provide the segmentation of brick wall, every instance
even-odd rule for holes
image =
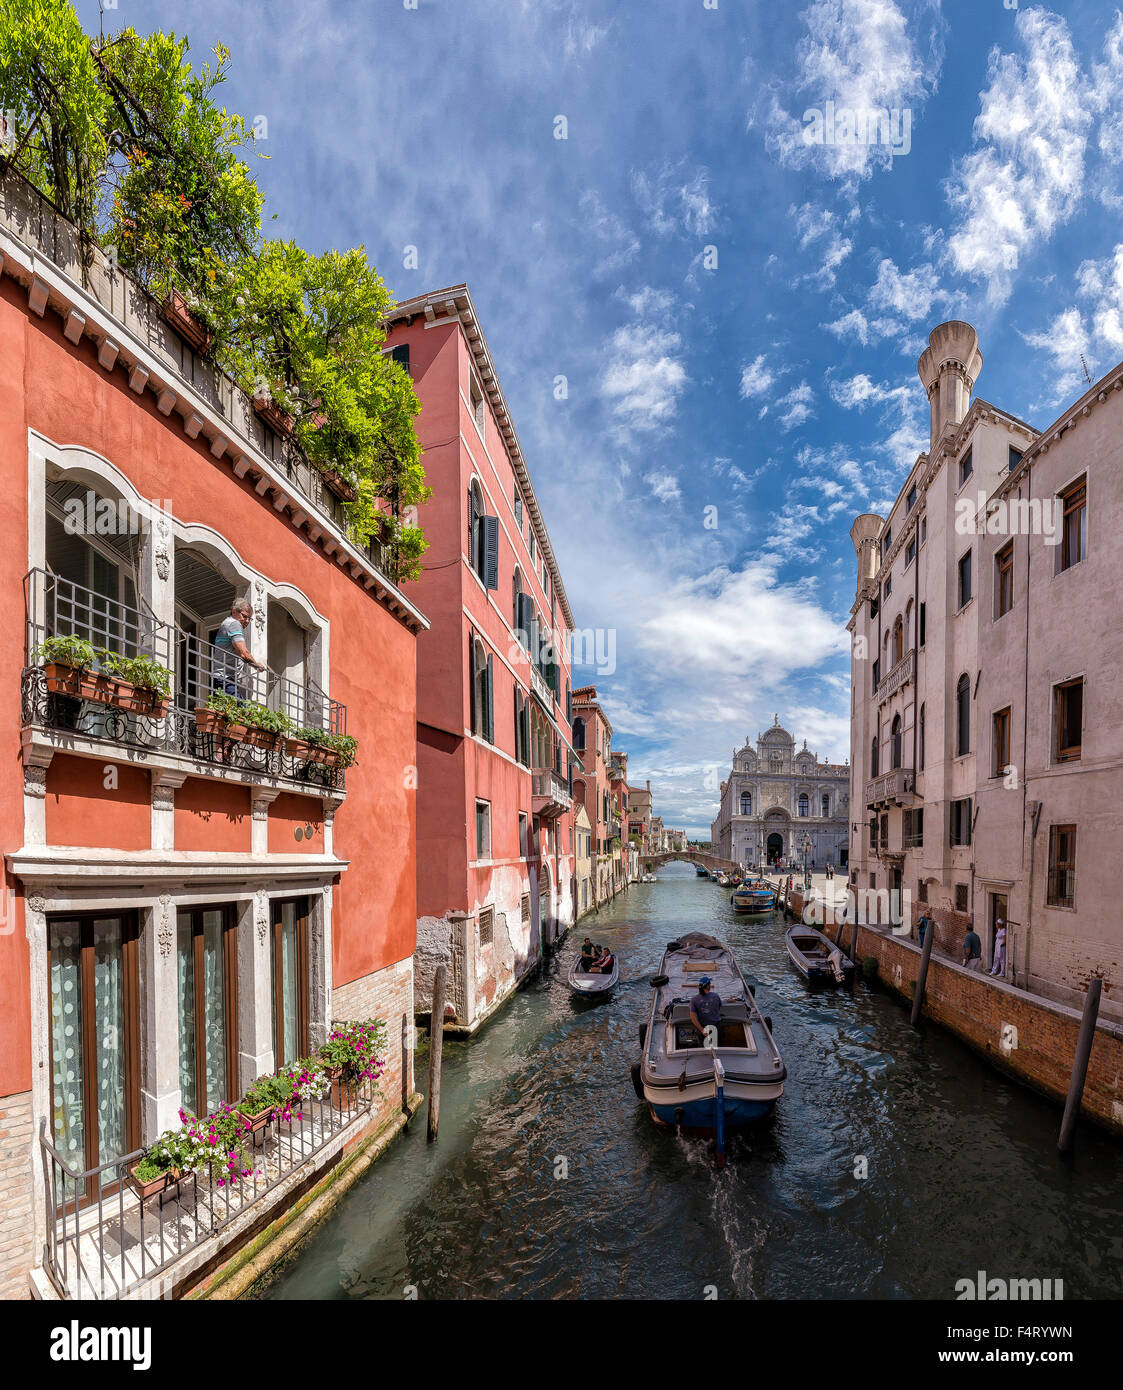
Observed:
[[[372,1119],[377,1124],[399,1111],[414,1089],[413,1062],[414,1046],[413,959],[409,958],[333,989],[332,1018],[361,1020],[376,1018],[383,1020],[387,1030],[387,1066],[379,1082],[383,1098]]]
[[[1002,1070],[1060,1102],[1065,1100],[1079,1030],[1080,1011],[1027,994],[1009,985],[965,969],[951,960],[932,954],[925,989],[924,1014],[950,1030]],[[1093,1042],[1081,1113],[1123,1136],[1123,1030],[1113,1024],[1103,1025],[1102,1017]],[[859,927],[856,957],[876,957],[879,979],[910,1000],[922,957],[918,945],[868,927]],[[849,949],[852,927],[842,928],[843,944]],[[822,929],[833,938],[838,934],[830,924]]]
[[[33,1134],[31,1091],[0,1098],[0,1300],[29,1297],[28,1272],[34,1262],[31,1153]]]

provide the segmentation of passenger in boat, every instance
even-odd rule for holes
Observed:
[[[712,982],[709,976],[703,976],[699,981],[699,993],[692,997],[690,1005],[690,1021],[699,1034],[704,1036],[706,1025],[719,1025],[722,1003],[721,997],[712,990]]]
[[[599,949],[593,945],[590,938],[586,937],[581,946],[579,969],[581,973],[589,973]]]
[[[610,973],[613,962],[613,957],[607,948],[599,947],[600,955],[590,967],[590,973]]]

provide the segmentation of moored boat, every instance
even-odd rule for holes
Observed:
[[[603,996],[608,994],[619,980],[619,965],[618,956],[613,951],[611,969],[607,972],[585,972],[580,970],[581,958],[579,954],[568,971],[568,983],[574,994],[587,997]]]
[[[696,875],[701,878],[709,878],[709,871],[702,866],[695,864]]]
[[[746,882],[732,892],[730,901],[735,913],[761,913],[771,911],[775,902],[775,892],[770,886],[762,884],[751,884]]]
[[[689,933],[667,946],[654,986],[650,1017],[640,1030],[640,1057],[632,1068],[634,1088],[658,1123],[713,1134],[720,1164],[724,1160],[725,1134],[770,1115],[782,1093],[786,1071],[769,1026],[730,951],[714,938],[703,933]],[[720,1020],[708,1040],[699,1036],[690,1020],[691,1000],[705,976],[721,1001]]]
[[[854,965],[830,939],[814,928],[802,925],[795,925],[786,934],[786,942],[789,958],[800,973],[811,982],[828,981],[843,983],[853,976]]]

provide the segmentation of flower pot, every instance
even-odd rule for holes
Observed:
[[[339,766],[342,760],[342,756],[337,750],[321,745],[312,744],[309,748],[309,760],[334,768]]]
[[[208,353],[213,343],[213,334],[199,318],[192,312],[182,294],[173,289],[160,306],[161,317],[182,337],[202,355]]]
[[[261,395],[254,395],[253,400],[253,409],[260,419],[277,433],[286,436],[291,434],[294,424],[294,417],[280,408],[269,396]]]
[[[201,733],[208,734],[221,735],[226,721],[225,716],[217,711],[203,707],[197,707],[194,712],[197,730]]]
[[[277,733],[258,726],[252,725],[248,726],[237,726],[245,729],[242,741],[251,746],[271,750],[275,748],[281,736]]]
[[[325,486],[340,499],[346,501],[353,501],[357,494],[353,486],[336,471],[331,470],[322,472],[322,479]]]
[[[239,1114],[250,1127],[249,1133],[255,1136],[266,1127],[273,1115],[276,1107],[269,1106],[255,1114],[251,1114],[244,1110],[239,1110]]]
[[[347,1080],[340,1075],[332,1078],[331,1087],[331,1106],[342,1111],[356,1108],[358,1101],[358,1087],[356,1082]]]
[[[311,744],[304,740],[285,737],[284,742],[284,753],[291,758],[308,760],[310,757]]]
[[[126,681],[116,680],[117,690],[111,703],[127,711],[150,717],[164,717],[170,700],[149,687],[135,686]]]
[[[142,1202],[155,1195],[164,1193],[166,1189],[178,1184],[182,1175],[179,1169],[173,1168],[147,1181],[141,1181],[136,1176],[136,1170],[139,1165],[139,1161],[131,1166],[128,1172],[128,1180]]]
[[[53,694],[64,695],[72,698],[93,700],[103,703],[113,703],[118,682],[89,668],[80,668],[49,661],[44,667],[44,674],[48,690]]]

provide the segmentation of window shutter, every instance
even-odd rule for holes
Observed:
[[[524,766],[531,767],[531,754],[530,723],[530,705],[529,698],[524,698],[522,706],[523,759]]]
[[[470,727],[473,733],[477,732],[477,675],[475,642],[473,635],[469,632],[469,662],[470,684]]]
[[[486,737],[489,742],[494,744],[493,695],[494,688],[493,683],[493,657],[489,654],[487,658],[487,669],[485,699]]]
[[[572,724],[572,694],[569,682],[567,681],[565,687],[565,707],[567,723]]]
[[[484,576],[486,587],[492,590],[498,589],[498,517],[486,515],[481,518],[483,530]]]

